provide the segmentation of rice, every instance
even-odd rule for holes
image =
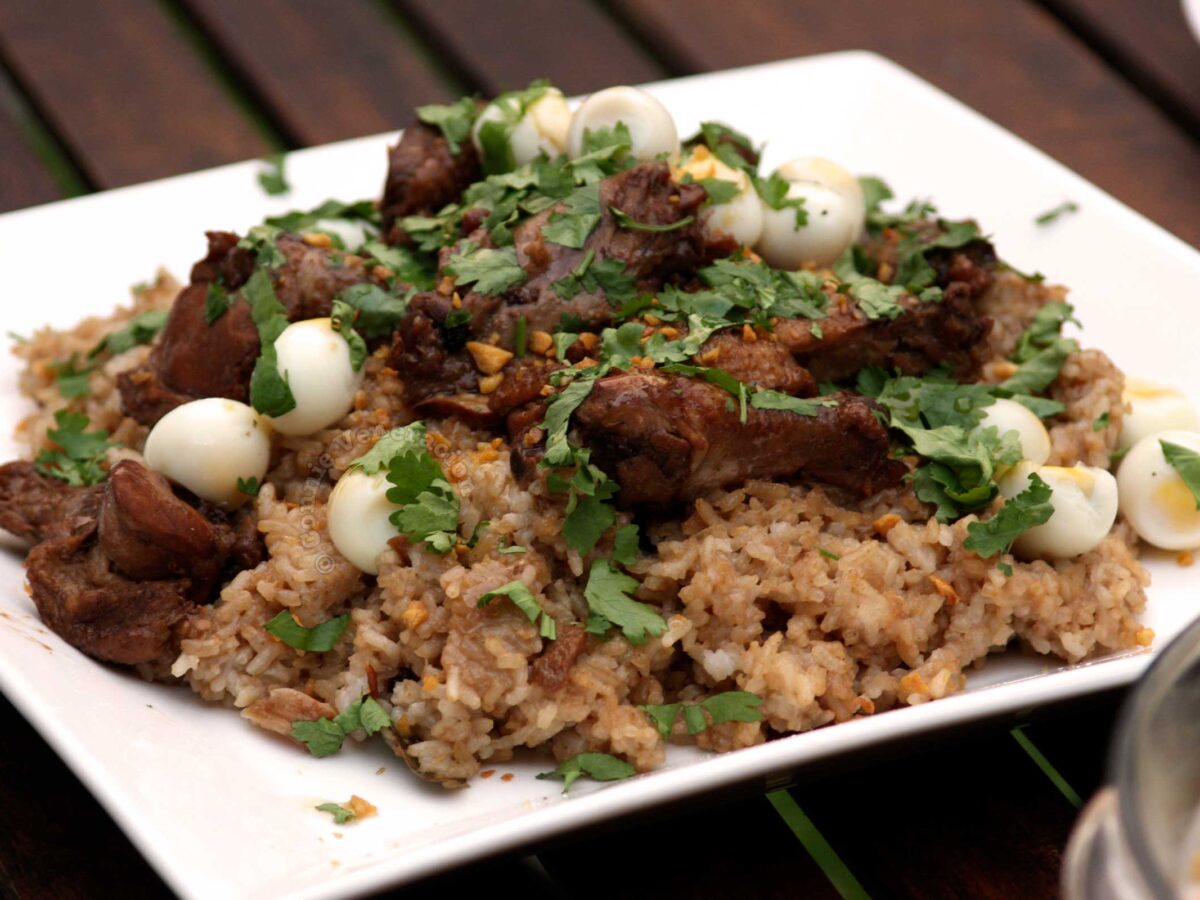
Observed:
[[[145,677],[186,684],[205,699],[234,707],[260,727],[284,733],[291,718],[314,718],[344,709],[377,685],[395,726],[389,740],[421,776],[456,784],[523,748],[545,747],[560,760],[586,750],[616,753],[644,771],[664,761],[665,741],[639,705],[695,700],[737,688],[762,697],[762,722],[720,724],[691,737],[679,721],[671,738],[721,752],[904,705],[923,703],[962,690],[972,669],[1013,642],[1069,662],[1146,645],[1150,634],[1138,624],[1149,577],[1137,560],[1137,540],[1120,524],[1089,554],[1052,563],[1000,557],[1012,575],[963,547],[973,515],[947,526],[903,487],[861,502],[820,487],[757,480],[699,498],[684,514],[649,528],[653,552],[640,554],[631,569],[642,582],[637,598],[660,608],[668,627],[662,635],[635,646],[622,636],[588,640],[558,689],[549,690],[532,677],[533,664],[549,643],[511,602],[477,605],[482,594],[512,580],[522,581],[561,629],[588,616],[582,581],[588,562],[565,544],[561,503],[516,482],[505,443],[453,421],[429,424],[433,450],[460,495],[463,534],[487,521],[477,543],[442,556],[405,544],[383,553],[378,577],[365,576],[339,555],[327,534],[326,503],[335,480],[388,429],[413,421],[395,373],[380,353],[367,360],[365,380],[352,412],[334,427],[309,437],[282,439],[253,510],[269,553],[257,567],[238,574],[182,627],[179,655],[139,668]],[[1050,393],[1066,407],[1050,424],[1054,463],[1108,466],[1124,414],[1122,373],[1100,352],[1086,349],[1069,357]],[[139,311],[167,307],[178,285],[162,274],[127,307],[62,333],[44,329],[16,350],[28,364],[20,387],[39,407],[19,428],[31,454],[44,446],[54,411],[64,407],[49,364],[87,350]],[[1065,292],[1008,274],[999,275],[983,306],[995,321],[985,379],[1000,381],[1015,341],[1037,308]],[[89,395],[69,403],[134,450],[144,441],[145,429],[120,414],[115,374],[144,360],[149,348],[139,346],[91,374]],[[268,634],[263,625],[285,608],[306,627],[349,613],[345,637],[326,654],[297,651]],[[528,548],[523,554],[499,554],[509,544]]]

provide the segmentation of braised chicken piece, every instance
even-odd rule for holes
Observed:
[[[249,304],[238,295],[254,270],[253,252],[238,245],[238,236],[227,232],[208,232],[209,253],[193,267],[190,284],[182,290],[146,364],[120,374],[118,381],[124,411],[144,425],[151,425],[176,406],[202,397],[220,397],[247,402],[251,374],[260,351],[260,342]],[[322,246],[312,246],[299,236],[284,234],[275,243],[285,261],[269,270],[275,294],[291,321],[329,316],[334,297],[350,286],[366,282],[382,284],[359,257]],[[209,289],[214,283],[235,299],[221,315],[210,322],[208,311]]]
[[[402,243],[405,237],[396,220],[411,215],[432,215],[446,205],[457,200],[466,187],[481,177],[480,164],[471,140],[465,141],[457,154],[453,153],[447,140],[437,128],[421,122],[415,122],[406,128],[397,144],[389,150],[388,169],[381,206],[384,230],[390,243]]]
[[[32,598],[44,622],[69,643],[99,660],[130,664],[152,661],[173,651],[176,627],[199,603],[208,602],[231,554],[240,566],[253,561],[257,539],[245,533],[245,525],[230,526],[218,512],[208,517],[175,494],[165,479],[136,462],[127,459],[113,466],[104,485],[81,488],[39,473],[29,463],[12,463],[0,468],[0,525],[35,543],[26,560]]]

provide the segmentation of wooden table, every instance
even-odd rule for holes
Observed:
[[[415,104],[521,85],[541,75],[572,92],[839,49],[865,48],[881,52],[967,102],[1193,244],[1200,244],[1200,47],[1186,30],[1178,0],[938,0],[755,2],[748,0],[261,0],[0,0],[0,209],[12,209],[237,160],[399,127]],[[1061,853],[1078,807],[1099,784],[1118,694],[1047,714],[1015,731],[1010,721],[871,758],[848,760],[787,790],[667,813],[669,818],[576,837],[525,855],[480,863],[403,890],[404,897],[440,897],[461,890],[543,897],[587,896],[618,889],[628,897],[1055,897]],[[87,792],[13,709],[0,700],[0,897],[163,896],[169,892]]]

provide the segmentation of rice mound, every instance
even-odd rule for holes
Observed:
[[[762,696],[762,722],[720,724],[691,737],[679,721],[671,739],[721,751],[962,691],[969,669],[1012,643],[1074,663],[1094,655],[1146,646],[1152,635],[1138,624],[1149,577],[1137,560],[1137,538],[1120,522],[1096,549],[1073,560],[1022,562],[1005,554],[1011,576],[962,547],[972,516],[945,526],[905,487],[860,502],[821,487],[760,481],[709,493],[683,514],[646,530],[655,551],[641,554],[631,569],[642,581],[637,598],[661,608],[668,630],[637,647],[621,636],[588,639],[560,687],[549,691],[532,677],[532,663],[548,645],[523,613],[506,601],[476,606],[481,594],[518,578],[561,628],[588,616],[581,583],[588,564],[562,539],[562,503],[516,483],[504,442],[453,421],[429,423],[433,451],[460,495],[462,534],[488,521],[476,544],[441,556],[399,541],[382,555],[379,577],[366,577],[337,553],[325,528],[328,492],[346,467],[388,430],[414,419],[403,403],[403,387],[381,353],[367,359],[364,386],[343,422],[314,436],[281,439],[254,511],[269,554],[259,566],[240,573],[183,625],[179,656],[138,667],[143,677],[185,683],[207,700],[233,706],[256,725],[286,734],[291,720],[335,714],[374,688],[394,719],[389,742],[422,777],[456,785],[522,747],[547,747],[560,760],[589,749],[620,755],[644,771],[664,761],[665,742],[638,704],[696,700],[738,688]],[[1108,466],[1124,414],[1122,373],[1098,350],[1072,354],[1050,392],[1067,410],[1050,424],[1054,463]],[[99,337],[141,310],[168,306],[178,285],[162,274],[155,285],[109,319],[89,319],[67,333],[43,329],[16,350],[29,364],[20,387],[40,408],[19,427],[31,454],[44,446],[54,410],[66,405],[54,386],[50,363],[94,346]],[[1001,380],[1017,337],[1038,308],[1066,292],[1004,273],[983,301],[996,322],[985,380]],[[120,414],[115,373],[144,359],[149,349],[138,346],[92,374],[90,395],[70,403],[131,447],[113,454],[136,455],[146,430]],[[300,652],[269,635],[262,626],[284,608],[306,627],[348,612],[351,624],[329,653]],[[523,555],[497,552],[509,544],[529,548]],[[1092,424],[1106,412],[1109,424],[1097,432]]]

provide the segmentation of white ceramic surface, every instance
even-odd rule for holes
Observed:
[[[673,748],[663,770],[607,786],[581,780],[567,797],[532,775],[551,766],[534,758],[496,767],[516,779],[477,780],[468,790],[450,793],[419,783],[377,740],[322,761],[254,727],[227,709],[207,706],[188,691],[149,684],[86,659],[43,628],[25,592],[18,554],[0,555],[0,686],[96,795],[175,890],[190,898],[341,896],[381,888],[582,825],[745,779],[774,783],[813,760],[961,722],[1006,713],[1132,681],[1149,661],[1146,653],[1071,668],[1010,652],[972,673],[966,693],[924,706],[889,712],[719,757]],[[828,156],[856,172],[882,174],[900,197],[931,196],[949,217],[976,216],[1011,263],[1072,286],[1086,344],[1102,347],[1130,373],[1175,384],[1200,398],[1200,369],[1193,346],[1200,329],[1200,254],[1028,145],[885,59],[855,51],[661,83],[650,88],[672,110],[684,135],[703,118],[725,120],[767,143],[767,166],[800,154]],[[5,274],[4,328],[26,333],[45,321],[62,326],[124,300],[129,284],[148,278],[163,263],[181,277],[204,251],[204,228],[244,229],[266,214],[313,205],[331,196],[347,199],[376,195],[384,177],[386,135],[294,153],[287,160],[293,193],[284,199],[264,196],[255,182],[256,163],[245,163],[0,216],[0,268]],[[1145,618],[1161,644],[1200,612],[1195,569],[1180,568],[1169,555],[1150,555],[1152,605]],[[312,806],[358,794],[377,804],[379,816],[342,828]],[[0,422],[13,424],[28,408],[15,392],[16,365],[7,355],[0,363]],[[1034,216],[1070,198],[1080,209],[1045,228],[1034,225]],[[16,453],[5,424],[0,435],[0,460]]]

